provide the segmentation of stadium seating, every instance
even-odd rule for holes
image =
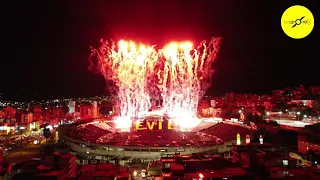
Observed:
[[[88,142],[95,143],[98,138],[107,134],[111,133],[110,131],[104,130],[95,126],[91,125],[92,124],[88,124],[86,125],[80,126],[70,132],[68,135],[72,138],[82,141]]]
[[[246,137],[244,136],[249,135],[255,130],[247,126],[235,123],[228,123],[222,122],[201,131],[202,132],[209,134],[211,134],[218,137],[224,141],[226,141],[224,142],[234,140],[236,139],[236,135],[239,133],[241,137]]]

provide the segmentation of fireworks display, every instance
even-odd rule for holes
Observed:
[[[91,64],[90,69],[103,75],[107,82],[112,95],[117,99],[119,114],[116,123],[118,128],[129,128],[132,124],[132,119],[144,117],[148,112],[154,110],[154,106],[155,102],[162,102],[157,104],[162,109],[157,112],[161,112],[162,116],[168,116],[181,129],[191,128],[197,126],[200,122],[196,115],[199,100],[210,85],[213,71],[212,67],[212,63],[217,57],[220,45],[220,38],[212,38],[209,42],[203,41],[195,48],[191,42],[172,42],[166,45],[162,48],[156,49],[155,46],[149,46],[129,41],[120,40],[117,44],[112,41],[105,41],[101,40],[101,45],[99,49],[91,47],[92,53],[90,57]]]

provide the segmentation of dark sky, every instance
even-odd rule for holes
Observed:
[[[319,26],[316,0],[300,1],[287,0],[269,1],[251,1],[229,0],[222,1],[206,0],[171,0],[165,1],[147,0],[143,1],[99,0],[23,1],[22,0],[14,5],[14,9],[4,20],[2,43],[6,45],[1,56],[0,69],[1,80],[0,89],[2,93],[18,92],[31,99],[35,93],[40,98],[45,98],[63,96],[83,96],[100,95],[106,93],[106,85],[103,78],[87,70],[90,52],[89,45],[97,46],[100,38],[111,39],[130,39],[151,44],[161,44],[173,40],[192,40],[196,42],[215,36],[222,36],[223,40],[219,57],[214,66],[216,71],[213,77],[213,85],[208,94],[217,95],[232,91],[240,93],[271,93],[272,89],[301,84],[309,85],[314,84],[320,85],[319,65],[320,66]],[[283,33],[280,23],[281,16],[285,9],[298,3],[305,6],[312,11],[316,22],[312,33],[306,38],[299,40],[295,40],[288,37]]]

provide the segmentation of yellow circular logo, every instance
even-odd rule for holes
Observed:
[[[307,36],[312,32],[314,25],[314,18],[312,12],[307,8],[303,6],[297,5],[288,8],[283,14],[281,18],[281,26],[284,32],[290,37],[296,39],[301,39]]]

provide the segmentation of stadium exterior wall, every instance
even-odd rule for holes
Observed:
[[[150,147],[128,146],[117,146],[98,144],[91,143],[80,141],[66,137],[67,143],[74,151],[81,153],[87,153],[99,155],[115,156],[120,157],[143,158],[149,158],[147,159],[153,158],[155,159],[160,158],[164,154],[173,154],[177,152],[178,152],[183,155],[188,155],[194,153],[199,153],[211,151],[216,151],[219,146],[219,145],[200,147],[189,147],[191,146],[185,147]],[[87,146],[93,146],[96,148],[94,149],[90,148]],[[86,146],[86,147],[81,146],[80,144],[82,144]]]

